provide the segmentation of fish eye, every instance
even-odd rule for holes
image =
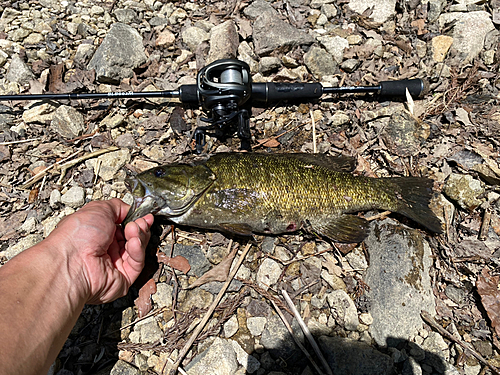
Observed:
[[[156,168],[154,171],[155,178],[156,177],[163,177],[166,173],[164,169],[160,167],[161,168]]]

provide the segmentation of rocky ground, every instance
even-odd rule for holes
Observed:
[[[282,104],[251,110],[252,148],[259,152],[311,152],[352,155],[358,162],[357,173],[373,176],[428,176],[435,180],[436,195],[432,208],[444,224],[444,234],[434,236],[402,217],[384,214],[372,221],[370,236],[356,247],[333,244],[301,232],[295,235],[256,238],[207,325],[192,345],[185,345],[224,285],[231,258],[238,259],[248,242],[213,232],[171,227],[166,221],[157,225],[150,246],[150,266],[128,296],[108,305],[86,307],[53,367],[50,374],[166,374],[177,359],[187,374],[486,374],[499,374],[500,362],[499,266],[500,262],[500,165],[499,49],[500,1],[315,0],[166,2],[151,0],[77,1],[31,0],[0,3],[0,94],[171,90],[195,82],[197,71],[216,59],[236,57],[249,64],[254,82],[321,82],[324,86],[371,85],[390,79],[427,78],[431,90],[421,100],[393,102],[365,96],[332,97],[311,103]],[[60,219],[89,201],[117,197],[132,202],[123,181],[127,174],[188,157],[192,150],[191,134],[204,116],[200,109],[183,106],[175,99],[112,99],[105,100],[5,101],[0,104],[0,260],[1,264],[48,235]],[[330,371],[308,341],[283,296],[287,292],[323,354]],[[223,143],[210,137],[205,152],[238,151],[238,137]],[[213,268],[212,282],[190,288],[191,284]],[[166,254],[156,263],[156,249]],[[179,261],[186,257],[189,271]],[[297,342],[311,355],[310,361]]]

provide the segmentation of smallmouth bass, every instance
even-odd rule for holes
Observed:
[[[150,213],[166,216],[173,223],[246,235],[254,233],[277,234],[293,232],[301,228],[338,242],[352,243],[362,241],[367,235],[368,221],[352,213],[374,209],[388,210],[404,215],[435,233],[442,233],[441,223],[428,206],[432,192],[432,180],[418,177],[371,178],[349,174],[354,168],[354,159],[347,157],[333,157],[316,154],[219,153],[212,156],[207,160],[191,164],[179,163],[161,166],[145,171],[125,181],[135,198],[124,224]]]

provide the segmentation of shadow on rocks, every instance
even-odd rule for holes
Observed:
[[[454,373],[454,369],[439,356],[424,350],[416,344],[404,340],[394,339],[398,346],[377,349],[366,343],[337,336],[321,336],[316,339],[328,364],[335,375],[392,375],[449,374]],[[302,351],[295,344],[288,333],[287,337],[277,339],[274,347],[266,347],[270,344],[265,342],[264,349],[256,349],[249,355],[245,353],[243,357],[235,349],[236,340],[217,338],[210,347],[199,354],[184,368],[187,374],[244,374],[301,375],[318,374]],[[309,344],[302,342],[325,375],[327,373],[322,367],[320,361]]]

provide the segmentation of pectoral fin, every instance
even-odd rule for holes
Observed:
[[[336,242],[349,243],[357,243],[362,241],[368,234],[368,222],[363,218],[353,215],[344,214],[329,221],[322,224],[316,224],[312,226],[312,229],[319,234],[327,237]]]
[[[219,225],[223,230],[240,235],[246,236],[250,236],[254,233],[252,233],[252,228],[248,224],[242,223],[220,223]]]

